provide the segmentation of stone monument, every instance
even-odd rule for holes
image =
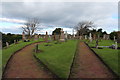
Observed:
[[[48,32],[46,30],[45,41],[48,42]]]
[[[63,29],[61,29],[60,41],[64,42],[65,41],[65,37]]]

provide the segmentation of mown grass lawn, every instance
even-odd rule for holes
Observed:
[[[119,57],[118,54],[120,51],[120,50],[118,50],[107,48],[100,49],[92,48],[103,60],[116,74],[120,76],[119,70],[120,68],[118,65],[120,64],[120,60],[117,58]],[[103,40],[99,42],[99,46],[110,46],[115,43],[111,40]],[[95,44],[95,41],[92,42],[87,44],[91,47],[95,46],[96,42]]]
[[[72,65],[74,55],[76,50],[77,44],[77,40],[68,40],[67,42],[63,42],[60,44],[55,44],[55,42],[49,43],[50,45],[52,46],[46,46],[44,45],[49,44],[47,43],[43,43],[39,45],[39,49],[44,51],[41,51],[43,52],[37,53],[35,54],[37,58],[39,58],[44,64],[48,66],[49,69],[53,72],[60,78],[68,78],[70,71],[71,63]]]
[[[40,39],[37,41],[24,42],[20,41],[18,44],[12,44],[8,47],[10,48],[6,48],[2,49],[2,55],[1,54],[0,56],[2,56],[2,67],[4,69],[6,65],[7,62],[13,53],[17,51],[25,46],[36,42],[42,41],[44,40]],[[1,63],[0,62],[0,64],[1,64]]]

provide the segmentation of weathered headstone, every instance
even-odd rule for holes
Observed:
[[[69,39],[68,38],[68,34],[66,30],[65,35],[65,40]]]
[[[45,41],[48,42],[48,32],[46,30]]]
[[[38,44],[36,44],[35,47],[35,53],[39,52],[38,51]]]
[[[89,33],[89,39],[91,43],[92,41],[92,35],[93,34]]]
[[[98,48],[98,38],[96,41],[96,48]]]
[[[100,39],[100,36],[99,33],[97,39]]]
[[[115,49],[119,48],[118,47],[117,44],[117,40],[115,43]]]
[[[114,41],[116,41],[116,37],[114,35]]]
[[[87,35],[85,35],[85,39],[87,39]]]
[[[79,39],[82,40],[82,36],[79,36]]]
[[[96,40],[96,34],[93,34],[93,39]]]
[[[64,42],[65,41],[65,37],[63,29],[61,29],[60,41]]]
[[[9,45],[9,44],[10,43],[6,42],[6,46],[8,49]]]
[[[26,40],[25,32],[23,31],[22,35],[22,39],[23,41]]]
[[[104,34],[103,37],[104,41],[106,37],[106,34]]]
[[[39,37],[36,33],[34,36],[34,40],[38,40]]]
[[[16,40],[14,40],[14,44],[16,44]]]
[[[110,35],[106,35],[106,40],[109,40],[110,39]]]

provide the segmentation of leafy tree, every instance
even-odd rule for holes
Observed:
[[[117,39],[117,32],[114,31],[110,33],[110,39],[113,40],[115,35]]]
[[[52,35],[57,34],[55,35],[60,35],[61,33],[61,28],[56,28],[52,33]]]

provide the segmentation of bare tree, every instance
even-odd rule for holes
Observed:
[[[27,35],[29,39],[31,38],[35,31],[37,31],[38,27],[38,26],[40,23],[39,19],[35,18],[31,18],[33,19],[28,19],[28,20],[24,25],[23,27],[22,25],[23,33],[24,31]]]
[[[76,31],[77,31],[77,35],[82,35],[87,33],[88,31],[89,33],[89,28],[91,28],[96,27],[92,24],[94,23],[90,21],[82,21],[78,23],[75,27]]]

